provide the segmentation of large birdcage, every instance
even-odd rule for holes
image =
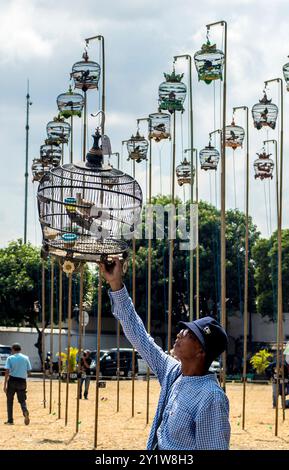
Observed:
[[[62,116],[66,119],[70,117],[75,116],[81,117],[82,111],[84,104],[84,97],[79,93],[73,92],[70,85],[68,92],[60,94],[57,98],[57,104],[59,111],[60,116]]]
[[[60,143],[68,143],[69,138],[70,134],[70,124],[64,121],[64,117],[58,116],[53,118],[53,120],[48,122],[46,128],[48,139],[50,139]]]
[[[201,50],[197,51],[194,55],[194,59],[199,81],[203,81],[207,84],[209,84],[214,80],[223,79],[224,53],[220,50],[216,48],[216,44],[211,44],[208,38],[207,42],[202,45]]]
[[[230,147],[234,150],[242,147],[245,135],[245,131],[242,127],[235,124],[234,118],[233,117],[232,123],[225,128],[225,143],[226,147]]]
[[[172,74],[164,73],[166,81],[161,83],[159,87],[159,108],[162,110],[168,110],[171,114],[177,111],[184,112],[183,104],[185,100],[187,91],[186,85],[182,82],[183,74],[176,74],[174,68]]]
[[[159,142],[164,139],[169,139],[171,135],[170,134],[170,115],[165,113],[159,112],[155,113],[151,113],[149,116],[149,139],[151,139],[157,142]]]
[[[87,153],[86,161],[75,164],[66,164],[50,170],[48,178],[44,177],[41,181],[38,190],[38,198],[39,218],[43,234],[44,244],[52,255],[79,261],[88,261],[95,262],[108,259],[113,256],[123,257],[127,250],[139,219],[142,205],[142,191],[136,180],[130,176],[109,166],[103,164],[103,155],[101,142],[101,136],[97,130],[94,136],[94,143],[92,149]]]
[[[182,186],[185,184],[193,184],[194,181],[195,169],[193,169],[193,176],[191,179],[191,163],[185,157],[181,163],[176,167],[176,174],[177,180],[179,185]]]
[[[262,99],[252,107],[252,114],[254,123],[254,127],[259,130],[263,127],[269,127],[274,130],[276,126],[276,122],[278,115],[278,109],[277,105],[273,104],[271,100],[268,99],[265,90],[264,95]]]
[[[83,60],[77,62],[73,65],[72,69],[71,76],[74,80],[75,88],[82,89],[85,93],[89,89],[93,89],[98,88],[98,84],[100,76],[100,71],[101,69],[99,64],[93,61],[89,60],[88,52],[85,50],[82,56]]]
[[[140,135],[138,129],[136,133],[136,134],[131,136],[131,137],[127,142],[127,147],[128,153],[129,155],[128,160],[134,160],[138,163],[142,161],[147,159],[147,154],[149,142],[144,138],[145,137]]]
[[[201,169],[206,170],[217,170],[217,168],[220,157],[219,151],[213,146],[212,146],[210,141],[208,146],[207,146],[199,152],[199,156]]]
[[[265,149],[261,149],[263,150],[259,153],[257,153],[258,158],[254,161],[255,180],[256,179],[261,179],[261,180],[270,178],[271,179],[273,178],[274,162],[270,157],[272,155],[266,153]]]

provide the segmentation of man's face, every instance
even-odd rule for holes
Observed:
[[[204,352],[201,343],[191,330],[187,329],[182,329],[178,334],[176,340],[174,344],[174,353],[176,357],[180,360],[195,360],[200,358],[200,354],[203,357],[205,353]]]

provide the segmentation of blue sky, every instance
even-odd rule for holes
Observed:
[[[228,99],[227,122],[231,122],[232,106],[248,105],[250,109],[262,96],[263,80],[282,76],[282,67],[289,53],[289,4],[284,0],[267,1],[251,0],[218,1],[204,0],[200,3],[194,0],[163,1],[139,0],[100,1],[84,0],[80,3],[73,0],[0,0],[1,13],[0,24],[0,63],[1,85],[0,118],[1,160],[0,187],[1,207],[0,246],[23,235],[25,136],[25,100],[27,77],[30,81],[31,101],[30,163],[39,154],[39,148],[46,136],[46,124],[56,113],[56,96],[67,89],[71,67],[82,55],[85,37],[102,34],[106,42],[107,109],[106,130],[112,142],[113,151],[121,151],[121,141],[128,138],[136,129],[136,118],[146,116],[157,109],[158,86],[163,80],[163,72],[171,71],[173,55],[187,53],[193,56],[205,40],[207,22],[225,19],[228,23]],[[264,236],[268,235],[268,225],[270,217],[266,217],[265,188],[267,197],[267,214],[271,205],[271,228],[275,229],[274,179],[270,186],[271,204],[268,199],[269,186],[254,180],[252,163],[267,135],[267,131],[255,131],[250,114],[251,214]],[[208,133],[214,128],[214,87],[199,83],[193,66],[194,138],[195,146],[199,149],[208,144]],[[227,154],[227,207],[235,207],[235,187],[238,208],[244,209],[244,150],[233,153],[229,150]],[[153,146],[154,175],[152,188],[155,193],[160,191],[160,162],[163,193],[169,193],[171,148],[169,143]],[[285,87],[284,146],[284,227],[289,225],[288,208],[289,200],[287,175],[289,170],[288,147],[288,117],[289,96]],[[37,182],[33,184],[29,175],[29,220],[28,239],[40,245],[41,239],[37,218],[36,198]],[[215,192],[215,177],[202,172],[199,179],[201,199],[215,202],[215,193],[219,194],[219,172],[216,176],[217,187]],[[187,148],[187,111],[183,116],[183,144],[181,137],[181,118],[178,118],[177,163],[182,159],[182,148]],[[98,110],[99,93],[91,91],[89,95],[89,112]],[[75,159],[81,155],[81,126],[79,121],[76,128]],[[90,58],[99,61],[99,49],[97,43],[92,43],[89,50]],[[145,165],[137,166],[137,180],[145,186]],[[221,46],[221,30],[213,30],[210,38]],[[271,85],[268,93],[278,105],[277,86]],[[185,72],[186,81],[187,63],[178,61],[177,70]],[[123,170],[130,172],[131,168],[126,161],[124,148]],[[245,123],[240,113],[235,119],[240,126]],[[93,132],[95,121],[89,120],[89,134]],[[219,120],[219,105],[216,99],[216,125]],[[268,133],[269,138],[275,138],[279,135],[277,130]],[[233,158],[235,158],[236,184],[233,175]],[[219,95],[219,84],[215,84],[216,95]],[[146,127],[143,123],[141,130],[146,134]],[[181,197],[184,191],[178,190]]]

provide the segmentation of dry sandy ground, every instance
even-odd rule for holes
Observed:
[[[31,418],[31,422],[29,426],[24,425],[22,416],[17,401],[14,407],[15,426],[6,426],[2,423],[6,420],[6,404],[1,381],[0,400],[0,449],[92,449],[94,441],[95,387],[95,382],[91,383],[89,399],[80,401],[80,414],[79,433],[75,434],[76,396],[76,384],[70,384],[69,416],[68,425],[64,424],[65,396],[65,384],[62,384],[62,418],[57,420],[58,383],[54,380],[52,398],[53,408],[52,413],[48,414],[48,408],[43,409],[42,381],[29,381],[28,400]],[[146,381],[137,380],[135,384],[135,417],[131,419],[131,382],[120,382],[120,412],[116,412],[117,385],[115,381],[108,381],[105,389],[100,389],[100,400],[98,434],[98,449],[145,449],[149,428],[146,424]],[[263,385],[247,384],[247,410],[246,431],[241,430],[242,388],[241,384],[227,384],[227,392],[230,400],[232,433],[231,442],[231,449],[289,449],[289,412],[284,423],[282,421],[282,412],[280,412],[279,437],[274,437],[274,412],[271,405],[271,385]],[[153,417],[158,398],[159,388],[157,381],[152,379],[150,383],[150,424]],[[49,401],[49,381],[47,387],[47,397]]]

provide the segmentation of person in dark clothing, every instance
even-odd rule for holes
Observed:
[[[16,394],[23,413],[25,426],[30,423],[29,413],[26,405],[27,393],[27,386],[26,381],[28,373],[31,369],[31,365],[28,357],[22,354],[21,353],[21,347],[18,343],[12,344],[12,354],[8,357],[5,365],[5,369],[4,392],[7,397],[7,407],[8,419],[4,424],[12,425],[14,424],[13,417],[13,409],[14,395]]]
[[[90,356],[90,350],[85,350],[81,359],[81,365],[80,363],[81,369],[81,374],[80,395],[80,400],[82,397],[82,389],[83,383],[85,383],[84,398],[88,400],[88,394],[90,382],[90,374],[91,372],[90,367],[92,360]]]

